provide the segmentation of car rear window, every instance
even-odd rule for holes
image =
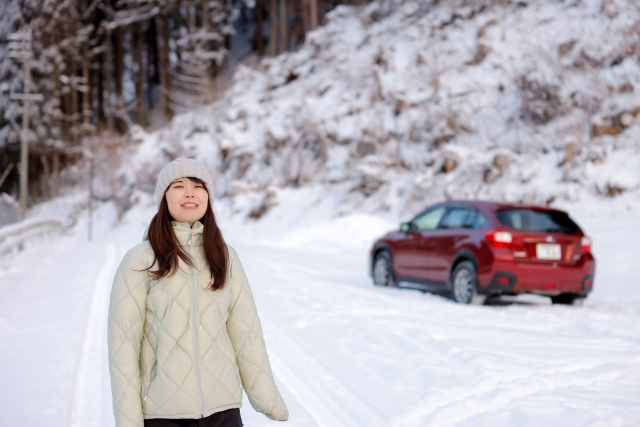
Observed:
[[[541,211],[530,209],[505,209],[496,212],[499,221],[505,226],[517,230],[531,232],[559,233],[568,234],[578,232],[579,228],[575,222],[567,215],[563,213],[555,211]]]

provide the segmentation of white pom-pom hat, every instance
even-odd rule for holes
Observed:
[[[156,185],[155,196],[158,209],[165,193],[171,183],[180,178],[197,178],[204,182],[208,191],[210,205],[213,206],[213,198],[214,194],[211,176],[205,166],[197,160],[184,158],[177,158],[168,164],[160,171]]]

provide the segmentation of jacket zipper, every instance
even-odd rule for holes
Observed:
[[[148,393],[150,388],[151,382],[150,380],[149,383],[146,388],[145,397],[144,395],[143,401],[146,402],[148,398]]]
[[[193,324],[194,338],[194,348],[196,368],[198,384],[201,400],[201,418],[204,418],[204,397],[202,389],[199,361],[198,339],[197,332],[197,305],[194,274],[193,267],[190,266],[190,270],[192,293]],[[189,236],[187,245],[188,253],[193,261],[190,250],[193,230],[190,226]]]

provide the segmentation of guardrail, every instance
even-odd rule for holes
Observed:
[[[62,230],[62,223],[59,219],[43,218],[35,218],[0,227],[0,268],[6,268],[5,262],[7,255],[14,260],[20,252],[39,242],[46,242],[55,236],[59,235]]]

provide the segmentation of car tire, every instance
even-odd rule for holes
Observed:
[[[571,305],[576,306],[582,306],[585,298],[578,294],[568,293],[563,293],[556,296],[552,296],[551,299],[553,304]]]
[[[477,291],[478,283],[476,269],[473,263],[469,261],[463,261],[456,265],[451,275],[451,292],[453,300],[459,303],[466,304],[483,305],[488,296],[478,295]]]
[[[374,259],[372,273],[373,280],[375,285],[379,286],[396,287],[397,283],[393,270],[393,266],[391,256],[388,251],[381,251],[376,254]]]

